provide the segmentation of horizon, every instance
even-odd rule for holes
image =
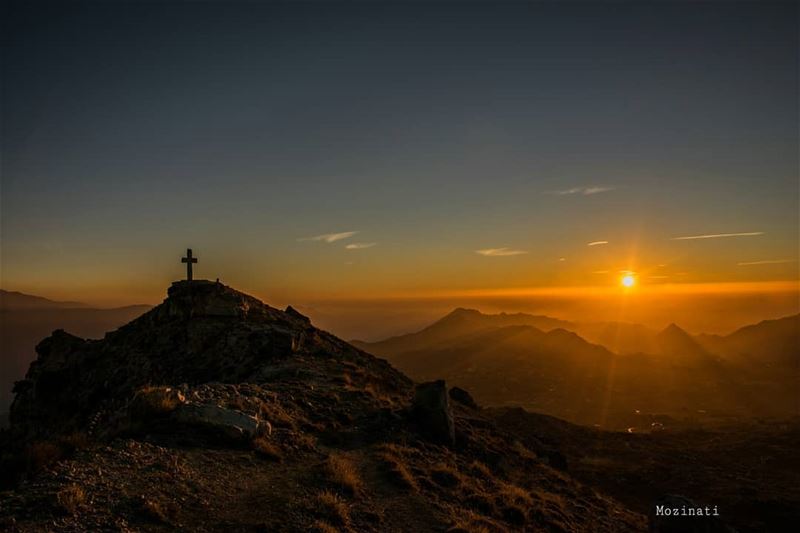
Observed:
[[[686,284],[677,288],[662,285],[645,289],[631,291],[609,286],[554,288],[537,288],[465,291],[444,294],[403,292],[392,297],[375,296],[359,298],[320,298],[303,300],[287,296],[276,298],[250,291],[220,279],[225,285],[253,296],[273,307],[282,308],[290,305],[308,315],[317,326],[330,331],[343,338],[373,341],[420,330],[458,308],[475,309],[485,314],[520,313],[539,315],[580,323],[618,322],[640,324],[658,331],[673,322],[692,334],[728,334],[740,328],[767,320],[776,320],[800,313],[800,282],[777,282],[738,284]],[[160,294],[152,299],[104,305],[78,298],[59,298],[23,291],[10,291],[60,302],[84,304],[97,309],[109,309],[139,305],[156,306],[165,299],[167,287],[177,279],[164,285]],[[667,310],[659,313],[651,310],[666,304]],[[610,308],[617,313],[611,317],[606,316]],[[724,319],[717,318],[724,313]]]
[[[567,4],[476,3],[454,9],[446,4],[390,4],[383,6],[347,3],[334,6],[203,4],[186,11],[175,5],[87,4],[76,10],[48,4],[12,7],[3,63],[2,287],[105,305],[159,301],[164,285],[181,274],[178,253],[190,244],[200,259],[197,272],[278,301],[317,301],[518,290],[522,288],[619,287],[620,277],[630,273],[640,294],[661,285],[681,291],[704,284],[794,283],[800,280],[800,191],[797,154],[797,31],[787,4],[630,4],[620,12],[589,4],[578,18]]]

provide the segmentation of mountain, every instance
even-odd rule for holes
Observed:
[[[30,295],[18,292],[0,289],[0,311],[17,310],[44,309],[86,308],[90,306],[79,302],[59,301],[50,300],[42,297]]]
[[[641,531],[647,518],[570,476],[557,446],[532,441],[526,446],[470,401],[467,391],[450,390],[440,381],[417,385],[389,364],[317,328],[291,307],[281,311],[217,282],[197,281],[173,283],[164,302],[99,340],[88,340],[58,330],[37,345],[38,358],[15,388],[10,428],[0,434],[1,479],[10,484],[0,495],[0,527],[13,531],[77,530],[304,531],[471,531],[480,530]]]
[[[36,356],[34,348],[38,341],[58,328],[67,329],[83,337],[95,338],[102,337],[107,331],[117,328],[151,308],[145,304],[108,309],[95,309],[76,302],[56,302],[40,297],[3,291],[0,312],[0,427],[4,426],[3,419],[12,399],[11,389],[14,381],[22,379],[29,364]]]
[[[570,330],[557,328],[547,332],[527,325],[502,326],[503,322],[527,320],[528,315],[484,315],[476,311],[457,310],[418,333],[361,346],[384,357],[415,379],[430,379],[441,376],[473,392],[479,402],[489,405],[516,405],[579,423],[620,429],[650,427],[651,421],[643,421],[641,413],[668,416],[670,426],[716,423],[724,417],[791,416],[798,413],[795,393],[796,373],[751,371],[742,358],[726,357],[724,353],[710,350],[708,338],[693,336],[673,323],[659,332],[635,324],[613,323],[566,323]],[[791,346],[791,324],[781,323],[762,326],[760,336],[748,330],[729,339],[729,347],[746,334],[761,341],[737,342],[742,346]],[[617,347],[627,345],[627,350],[615,351],[588,341],[574,331],[586,332]]]
[[[748,365],[756,367],[762,366],[775,367],[797,371],[797,366],[800,362],[800,314],[773,320],[766,320],[756,324],[743,327],[726,336],[710,335],[699,336],[699,341],[710,350],[717,352]]]
[[[590,342],[604,346],[613,352],[620,354],[647,353],[654,353],[656,331],[644,325],[620,322],[592,322],[575,324],[574,328],[566,328],[574,331]]]
[[[392,337],[382,341],[373,343],[368,343],[360,341],[352,341],[354,345],[361,347],[379,355],[394,354],[426,348],[432,348],[439,344],[453,339],[462,335],[509,326],[530,326],[546,331],[557,328],[572,329],[573,323],[545,316],[516,313],[511,314],[503,313],[489,315],[473,309],[458,308],[434,323],[418,332]]]

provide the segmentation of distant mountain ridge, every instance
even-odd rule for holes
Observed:
[[[641,325],[621,323],[574,323],[540,316],[520,314],[487,315],[475,310],[457,309],[421,331],[373,343],[355,343],[361,348],[386,358],[414,379],[430,379],[438,375],[472,391],[479,401],[490,405],[518,405],[585,424],[610,423],[616,428],[635,421],[634,412],[660,412],[685,417],[693,411],[748,416],[755,414],[782,416],[794,414],[792,377],[800,354],[798,347],[799,315],[744,327],[726,336],[692,335],[674,323],[659,331]]]
[[[32,309],[53,309],[76,308],[89,308],[89,305],[81,302],[67,301],[55,301],[43,297],[31,295],[15,291],[9,291],[0,289],[0,311]]]
[[[417,349],[422,346],[429,347],[438,343],[450,340],[463,334],[509,326],[531,326],[543,331],[547,331],[558,328],[573,329],[574,323],[542,315],[533,315],[522,313],[502,313],[489,315],[474,309],[457,308],[429,326],[417,332],[391,337],[385,340],[371,343],[355,340],[350,342],[360,347],[368,346],[373,353],[397,353]]]
[[[34,348],[39,341],[57,329],[64,329],[81,336],[89,338],[98,338],[151,309],[150,305],[135,305],[106,309],[98,309],[79,302],[63,302],[32,295],[2,290],[0,294],[0,382],[0,427],[4,422],[2,415],[11,403],[11,389],[14,381],[22,379],[29,364],[35,357]]]

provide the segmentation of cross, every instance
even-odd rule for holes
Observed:
[[[186,257],[181,258],[181,262],[187,264],[187,280],[191,282],[193,278],[192,273],[192,264],[197,263],[198,259],[192,256],[192,249],[188,248],[187,251]]]

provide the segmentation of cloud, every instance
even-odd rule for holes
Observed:
[[[477,250],[474,252],[480,255],[492,257],[511,256],[526,254],[528,253],[527,251],[511,249],[504,247],[502,248],[494,248]]]
[[[610,272],[607,270],[596,270],[598,271],[593,271],[592,274],[607,274]]]
[[[357,231],[348,231],[350,232],[331,233],[319,235],[311,237],[301,238],[297,241],[314,241],[318,242],[323,241],[327,243],[332,243],[341,240],[349,238],[353,236],[359,232]]]
[[[557,195],[561,196],[566,195],[573,195],[577,194],[587,196],[615,190],[616,189],[612,187],[598,186],[592,186],[588,187],[575,187],[568,189],[554,191],[550,191],[549,194]]]
[[[740,262],[736,264],[739,266],[766,265],[771,264],[780,264],[793,263],[797,261],[790,259],[777,259],[775,260],[760,260],[758,261]]]
[[[345,246],[345,249],[350,250],[354,250],[370,248],[377,245],[377,243],[373,242],[369,243],[352,243]]]
[[[763,235],[765,232],[741,232],[737,233],[709,234],[675,237],[671,238],[671,240],[692,240],[703,239],[724,238],[731,237],[750,236],[754,236]]]
[[[609,241],[602,240],[600,241],[594,241],[587,243],[587,246],[593,246],[604,245],[609,244]]]

